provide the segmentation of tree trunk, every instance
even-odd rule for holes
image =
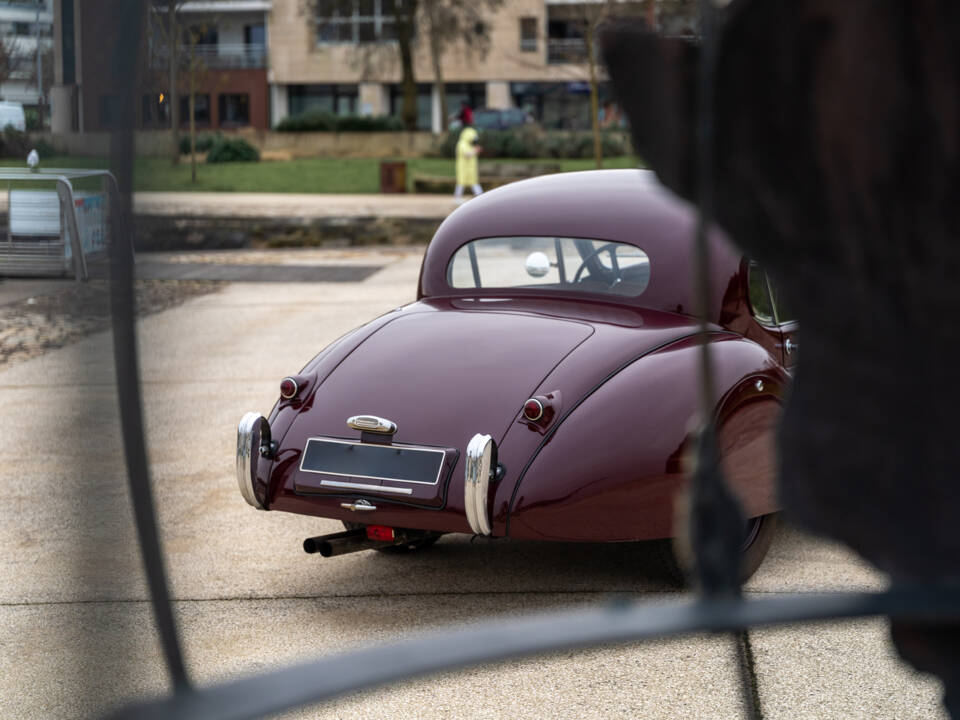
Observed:
[[[177,82],[179,59],[179,47],[176,16],[177,0],[169,0],[167,36],[169,57],[169,78],[168,101],[170,110],[169,114],[171,125],[172,152],[171,159],[174,165],[178,164],[180,159],[179,134],[180,119],[179,115],[179,96],[177,86]]]
[[[585,39],[589,73],[591,125],[593,134],[594,154],[596,169],[603,169],[603,160],[601,134],[599,123],[599,85],[597,69],[597,61],[595,51],[595,39],[596,23],[590,23],[585,34]]]
[[[195,78],[196,74],[195,55],[195,41],[191,36],[190,48],[189,71],[189,100],[188,104],[189,120],[190,153],[191,159],[191,182],[196,184],[196,135],[195,112]]]
[[[443,53],[442,42],[442,30],[440,26],[439,11],[437,0],[427,0],[429,19],[430,47],[432,63],[435,77],[434,84],[440,103],[441,131],[446,132],[448,128],[448,111],[442,67],[442,57]]]
[[[417,130],[417,91],[413,63],[413,36],[416,18],[417,4],[414,0],[409,0],[403,5],[396,3],[396,20],[398,48],[401,62],[403,95],[402,118],[405,129],[409,131]]]

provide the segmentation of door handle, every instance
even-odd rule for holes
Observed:
[[[799,346],[798,343],[794,342],[791,338],[787,338],[785,342],[785,349],[788,354],[791,354],[797,351]]]

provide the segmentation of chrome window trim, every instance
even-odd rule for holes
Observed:
[[[476,535],[491,535],[491,527],[487,511],[487,503],[494,442],[490,435],[474,434],[467,446],[466,453],[464,488],[464,504],[466,516],[471,529]]]
[[[241,495],[248,504],[261,511],[265,507],[259,502],[253,487],[253,463],[254,451],[259,457],[260,447],[265,436],[269,443],[270,437],[270,427],[268,421],[259,412],[247,412],[238,424],[237,435],[236,468],[238,483]]]
[[[445,465],[446,454],[445,450],[412,445],[402,444],[379,445],[368,443],[356,442],[321,436],[317,437],[311,437],[307,439],[299,468],[303,472],[341,477],[352,477],[364,479],[433,486],[438,485]],[[303,464],[306,458],[306,451],[311,441],[330,442],[347,445],[387,449],[407,449],[422,452],[439,453],[443,459],[439,466],[436,478],[432,482],[409,480],[377,476],[351,474],[314,470],[304,468]]]

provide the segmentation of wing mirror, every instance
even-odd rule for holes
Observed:
[[[548,256],[542,252],[537,251],[530,253],[526,259],[525,264],[526,271],[531,277],[538,278],[543,277],[548,274],[551,266]]]

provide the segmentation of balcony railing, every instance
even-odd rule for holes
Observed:
[[[262,44],[230,43],[219,43],[215,44],[199,44],[193,47],[194,56],[205,68],[226,69],[254,69],[266,67],[267,51],[266,45]],[[166,47],[153,48],[153,67],[164,67],[168,61],[168,51]],[[180,46],[179,51],[180,58],[185,61],[190,57],[191,47],[187,44]]]
[[[581,38],[547,38],[547,60],[548,64],[579,64],[587,62],[587,53],[585,41]]]

